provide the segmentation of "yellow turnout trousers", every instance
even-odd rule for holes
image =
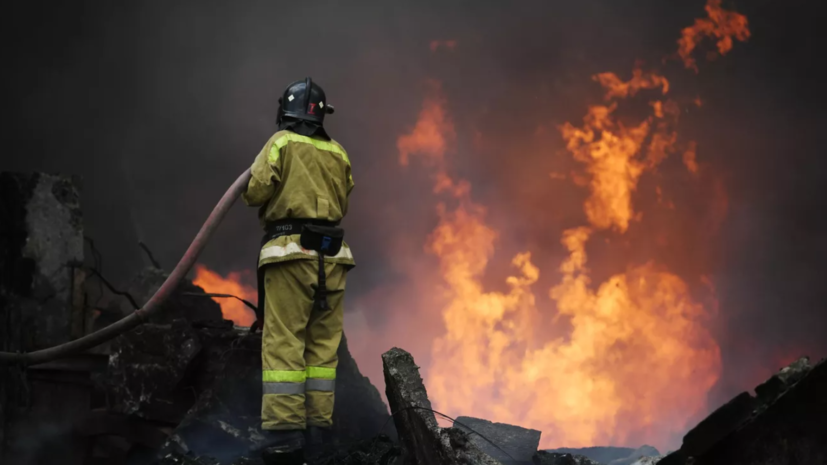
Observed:
[[[304,429],[308,426],[330,427],[332,423],[336,369],[338,361],[337,352],[341,339],[343,322],[343,300],[347,274],[346,267],[340,264],[326,263],[329,311],[313,311],[313,298],[318,276],[318,262],[314,260],[293,260],[264,266],[265,312],[262,345],[263,377],[262,428],[266,430]]]

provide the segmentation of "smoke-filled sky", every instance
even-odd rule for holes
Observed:
[[[328,119],[329,132],[350,152],[356,184],[345,226],[358,266],[349,277],[347,318],[352,348],[363,370],[378,384],[381,380],[379,354],[393,344],[409,349],[426,369],[432,357],[431,340],[443,330],[439,309],[411,308],[409,296],[436,291],[439,261],[423,248],[438,219],[430,172],[417,161],[401,167],[396,140],[413,129],[424,100],[437,80],[457,137],[446,162],[452,175],[470,181],[474,200],[488,208],[487,220],[502,236],[483,282],[496,289],[510,271],[504,266],[519,251],[531,251],[534,263],[548,263],[540,277],[538,299],[560,278],[553,271],[568,253],[560,243],[561,229],[577,226],[586,194],[549,177],[550,172],[573,167],[564,163],[565,144],[557,128],[566,121],[580,123],[588,105],[601,103],[603,93],[590,76],[610,70],[627,80],[637,59],[666,73],[678,98],[700,98],[703,103],[682,113],[680,139],[697,141],[697,158],[710,177],[694,187],[668,176],[682,166],[678,155],[661,169],[663,187],[686,210],[676,248],[657,257],[693,287],[706,275],[717,290],[718,312],[708,326],[721,348],[722,375],[709,395],[712,407],[755,384],[792,357],[805,353],[817,358],[827,355],[827,199],[822,190],[827,181],[824,140],[827,69],[819,31],[827,16],[827,5],[817,1],[725,1],[723,5],[746,15],[753,36],[713,62],[700,58],[698,75],[676,61],[660,62],[676,50],[680,30],[704,15],[704,1],[590,0],[586,1],[458,2],[20,2],[3,13],[5,102],[3,170],[62,172],[83,175],[83,204],[86,231],[104,255],[104,273],[122,284],[146,263],[136,242],[145,241],[165,268],[172,268],[226,187],[246,168],[273,131],[277,99],[287,83],[310,75],[324,87],[337,112]],[[225,221],[200,261],[220,273],[252,269],[260,235],[254,210],[239,204]],[[597,262],[594,279],[598,282],[636,258],[640,248]],[[698,198],[725,199],[726,215],[716,218]]]

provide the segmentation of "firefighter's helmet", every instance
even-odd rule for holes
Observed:
[[[334,112],[334,108],[327,102],[324,90],[309,77],[304,80],[294,82],[287,87],[279,101],[279,120],[284,116],[302,120],[309,121],[322,125],[326,114]]]

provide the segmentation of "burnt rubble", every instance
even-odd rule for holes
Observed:
[[[687,433],[679,450],[667,456],[658,463],[662,465],[740,465],[770,463],[809,464],[827,464],[827,374],[827,360],[822,360],[814,366],[810,366],[808,357],[804,357],[784,368],[766,382],[756,387],[757,397],[742,393],[717,410]]]
[[[80,290],[85,279],[81,267],[83,257],[83,232],[79,196],[78,179],[67,176],[0,172],[0,350],[11,352],[26,352],[61,344],[83,335],[91,320],[91,314],[85,311]],[[90,397],[76,384],[83,381],[83,376],[74,371],[63,371],[59,376],[48,370],[25,371],[19,367],[0,365],[0,446],[3,456],[27,460],[37,448],[50,443],[50,451],[57,457],[78,457],[84,452],[75,443],[52,440],[71,427],[71,418],[90,408]]]
[[[590,460],[595,463],[610,465],[633,465],[641,461],[642,459],[655,462],[661,458],[660,453],[656,448],[646,445],[637,449],[618,447],[597,447],[575,448],[561,448],[545,451],[550,453],[565,454],[570,454],[574,457],[583,457]]]
[[[88,352],[29,367],[0,365],[0,463],[84,465],[262,465],[254,453],[264,438],[260,426],[261,372],[261,337],[222,319],[220,306],[189,281],[184,282],[159,314],[148,323]],[[716,410],[685,435],[680,449],[664,457],[653,447],[630,448],[600,447],[538,451],[541,431],[469,417],[459,417],[452,427],[440,427],[412,355],[396,347],[382,355],[386,393],[392,416],[377,389],[361,374],[343,336],[338,353],[333,439],[312,465],[672,465],[827,464],[827,361],[811,365],[807,357],[797,360],[755,388],[755,395],[744,392]],[[168,276],[156,265],[139,272],[124,292],[113,290],[108,301],[93,308],[86,302],[88,284],[104,277],[85,266],[77,179],[63,176],[0,173],[0,347],[5,351],[31,351],[70,341],[122,316],[144,303]]]
[[[461,416],[456,418],[454,426],[469,435],[470,441],[482,451],[505,465],[531,465],[533,455],[537,452],[541,435],[540,431],[502,423],[496,423],[481,419]]]
[[[438,426],[427,393],[412,356],[403,350],[394,348],[382,355],[386,389],[386,393],[403,449],[406,462],[412,465],[442,465],[465,464],[494,465],[500,463],[484,453],[471,441],[465,432],[457,428],[442,428]]]
[[[202,348],[199,338],[194,329],[184,320],[177,320],[171,325],[144,325],[114,340],[112,344],[106,381],[109,411],[126,415],[133,415],[150,420],[177,423],[183,418],[193,401],[193,392],[184,385],[187,373]]]
[[[592,460],[586,456],[562,452],[558,452],[538,451],[533,458],[533,465],[601,465],[600,463]]]
[[[0,365],[0,463],[28,464],[59,463],[66,465],[118,464],[147,465],[158,460],[206,463],[230,463],[231,454],[235,463],[256,463],[242,456],[260,439],[261,337],[222,319],[220,306],[186,279],[152,321],[88,352],[29,367]],[[84,241],[77,179],[64,175],[0,173],[0,349],[7,351],[34,351],[70,341],[122,317],[147,301],[168,275],[156,265],[137,274],[125,291],[119,291],[103,278],[97,266],[100,258],[91,239],[87,239],[96,265],[87,268],[84,262]],[[344,338],[339,348],[338,392],[334,410],[334,443],[349,444],[373,440],[391,417],[377,389],[360,373]],[[372,441],[377,445],[391,443],[396,434],[392,423],[384,428],[385,441]],[[90,289],[104,289],[104,283],[111,293],[99,304],[101,293],[88,300]]]

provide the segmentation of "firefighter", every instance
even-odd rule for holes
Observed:
[[[310,78],[289,85],[279,100],[277,131],[266,143],[252,165],[252,176],[242,200],[248,205],[259,207],[259,220],[266,231],[258,259],[259,309],[257,325],[263,326],[262,347],[263,374],[262,427],[270,437],[261,455],[266,464],[303,464],[306,450],[309,455],[329,434],[332,423],[337,357],[343,327],[343,300],[347,273],[355,264],[349,247],[343,241],[343,232],[338,226],[348,210],[348,197],[354,185],[348,155],[342,146],[330,138],[323,126],[325,115],[334,112],[321,87]]]

